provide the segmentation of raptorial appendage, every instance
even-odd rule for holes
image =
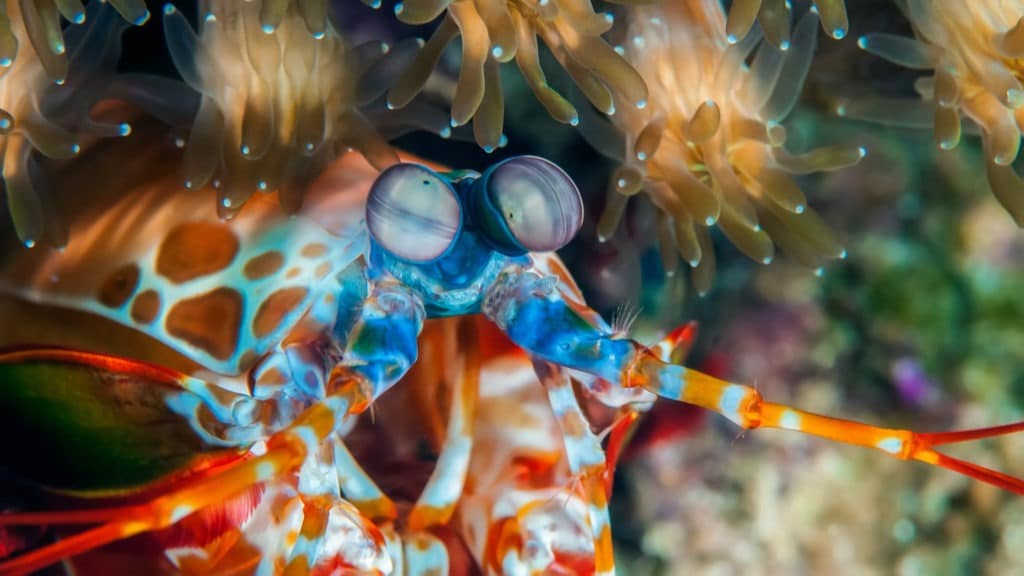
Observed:
[[[872,34],[861,37],[857,44],[864,50],[907,68],[934,71],[934,76],[919,78],[915,86],[925,103],[880,98],[838,103],[836,111],[840,116],[881,123],[917,127],[933,127],[936,145],[943,150],[952,150],[959,144],[962,134],[980,128],[986,161],[987,178],[993,193],[1020,226],[1024,227],[1024,182],[1011,166],[1018,156],[1024,129],[1024,4],[1017,2],[936,2],[920,0],[898,0],[898,4],[914,28],[916,39],[884,34]]]
[[[589,101],[606,115],[623,108],[644,108],[647,100],[647,88],[642,78],[601,36],[613,26],[614,18],[608,13],[597,14],[588,0],[565,2],[526,0],[503,1],[499,0],[406,0],[395,5],[395,13],[400,21],[410,24],[423,24],[434,20],[445,13],[444,19],[388,95],[389,107],[402,108],[421,91],[446,46],[457,36],[462,37],[462,63],[451,111],[451,126],[461,126],[472,120],[476,143],[489,152],[502,144],[504,103],[499,71],[500,65],[514,60],[537,99],[555,120],[576,126],[580,115],[569,101],[550,87],[540,64],[537,38],[541,39]]]
[[[611,561],[610,557],[596,558],[587,496],[565,454],[557,415],[553,411],[528,357],[517,350],[495,358],[483,367],[480,382],[480,398],[474,429],[476,442],[469,462],[471,479],[459,504],[458,524],[469,546],[485,571],[492,573],[509,573],[520,567],[543,573],[557,573],[574,569],[577,574],[608,570],[599,563]]]
[[[742,40],[750,31],[756,19],[767,40],[776,47],[786,51],[790,45],[790,31],[789,27],[791,7],[789,0],[734,0],[731,4],[726,25],[727,39],[732,43]],[[814,0],[814,6],[821,16],[821,25],[826,34],[838,40],[846,37],[849,25],[844,0]]]
[[[1024,479],[940,453],[936,447],[1023,432],[1024,422],[956,432],[920,433],[904,429],[883,428],[843,419],[819,415],[765,400],[754,387],[728,382],[669,361],[662,347],[651,349],[632,339],[619,337],[590,309],[574,300],[569,289],[552,277],[546,277],[535,270],[510,268],[497,280],[483,311],[517,344],[539,359],[561,367],[580,371],[628,388],[639,388],[665,399],[692,404],[718,413],[745,429],[772,428],[792,430],[834,441],[876,449],[903,460],[911,459],[947,469],[1015,493],[1024,494]],[[539,333],[536,328],[541,318],[546,330]]]
[[[215,0],[202,4],[198,37],[181,13],[169,5],[163,10],[168,46],[180,75],[201,96],[185,149],[182,185],[193,190],[210,183],[219,190],[219,211],[224,216],[232,216],[255,191],[278,191],[284,207],[293,212],[300,205],[304,189],[347,147],[355,148],[379,170],[398,161],[398,157],[375,127],[366,107],[382,95],[389,81],[387,72],[397,66],[391,59],[411,57],[415,44],[400,44],[392,48],[378,41],[354,47],[329,23],[310,17],[311,4],[325,8],[316,2],[272,2],[233,0]],[[439,129],[440,117],[431,126],[429,117],[413,120],[423,128]]]
[[[793,178],[798,175],[842,168],[859,162],[865,150],[851,146],[830,146],[795,155],[785,149],[785,129],[780,124],[796,105],[810,64],[817,36],[817,15],[809,12],[797,24],[790,49],[783,51],[768,43],[755,31],[736,44],[730,43],[722,8],[717,0],[690,0],[634,9],[624,47],[626,57],[648,82],[651,100],[644,110],[630,108],[617,111],[611,118],[617,130],[601,126],[598,118],[583,123],[581,130],[598,150],[621,163],[611,182],[607,204],[598,226],[599,238],[609,239],[616,230],[629,197],[642,191],[658,207],[657,238],[667,272],[677,269],[677,254],[693,268],[693,280],[700,292],[708,291],[714,271],[714,256],[709,231],[715,224],[744,253],[758,262],[769,263],[775,256],[775,244],[804,264],[817,268],[846,253],[822,220],[808,206],[806,195]]]
[[[78,21],[88,20],[85,26],[68,28],[66,40],[60,35],[59,18],[54,11],[53,2],[19,2],[7,0],[4,19],[0,19],[0,155],[3,159],[2,177],[9,210],[18,236],[25,245],[30,247],[41,241],[60,247],[66,240],[66,233],[55,212],[46,176],[39,167],[36,152],[48,158],[63,159],[74,157],[95,137],[126,136],[131,130],[128,124],[103,124],[90,119],[90,109],[103,95],[114,72],[120,52],[120,36],[127,25],[116,18],[111,8],[99,2],[92,2],[87,11],[68,12],[81,15]],[[18,46],[28,47],[31,43],[37,50],[23,49],[15,60],[14,52]],[[52,44],[38,44],[40,34],[50,39]],[[72,1],[58,4],[63,11],[71,9]],[[32,14],[22,13],[26,7],[40,12]],[[52,21],[54,28],[38,28]]]

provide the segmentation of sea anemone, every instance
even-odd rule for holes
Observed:
[[[106,89],[114,73],[120,50],[120,36],[126,25],[118,21],[110,8],[94,1],[88,9],[90,20],[88,26],[69,29],[67,36],[72,71],[66,78],[55,84],[46,59],[33,57],[35,53],[27,51],[0,71],[0,150],[3,160],[2,177],[9,211],[18,236],[26,246],[32,246],[43,239],[54,245],[63,245],[66,239],[64,227],[58,223],[42,171],[37,168],[36,151],[49,158],[60,159],[76,156],[86,143],[82,137],[124,136],[131,132],[128,124],[103,125],[89,118],[89,110]],[[21,8],[27,5],[36,9],[36,4],[7,0],[6,15],[13,46],[29,41],[32,31],[22,22],[34,22],[35,16],[22,15]],[[5,59],[13,52],[4,51]]]
[[[789,0],[734,0],[729,10],[726,26],[727,40],[732,44],[747,36],[756,18],[759,23],[767,40],[776,47],[785,50],[789,47],[789,22],[790,4]],[[815,9],[820,13],[823,30],[834,39],[843,39],[848,31],[848,22],[844,0],[814,0]]]
[[[186,84],[201,95],[183,159],[183,185],[192,190],[210,183],[219,190],[219,208],[223,216],[231,216],[254,192],[278,190],[283,207],[290,210],[298,209],[305,186],[348,146],[361,152],[374,166],[381,169],[399,160],[361,109],[382,95],[390,79],[386,73],[397,66],[391,59],[413,54],[416,44],[391,48],[377,41],[356,47],[345,41],[331,24],[326,24],[319,38],[309,33],[310,20],[302,8],[306,3],[273,3],[274,9],[284,7],[273,27],[266,25],[266,2],[234,0],[212,0],[201,7],[201,23],[198,38],[181,13],[168,4],[164,11],[167,41],[174,63]]]
[[[718,0],[689,0],[634,10],[623,51],[650,86],[650,101],[646,109],[623,109],[611,117],[618,131],[591,118],[580,124],[585,137],[602,153],[622,163],[613,177],[608,202],[598,226],[599,237],[609,239],[618,225],[628,197],[642,191],[661,211],[657,224],[657,234],[666,270],[674,271],[677,253],[694,268],[693,279],[700,292],[708,290],[715,266],[709,231],[715,224],[744,253],[758,262],[768,263],[774,258],[774,242],[802,262],[814,267],[846,254],[819,217],[807,207],[806,196],[791,176],[853,165],[863,157],[863,149],[846,145],[821,148],[796,156],[784,149],[785,130],[780,124],[797,102],[815,48],[817,15],[811,10],[797,24],[790,49],[783,51],[763,41],[757,29],[736,44],[729,43],[723,10]]]
[[[289,13],[299,15],[305,25],[306,30],[316,38],[322,38],[326,36],[329,25],[328,10],[328,0],[266,0],[259,3],[259,21],[262,30],[268,34],[276,31]]]
[[[73,24],[83,24],[86,20],[86,12],[79,0],[24,0],[16,2],[8,1],[0,10],[0,68],[9,68],[16,58],[19,47],[25,40],[29,41],[41,66],[51,80],[62,84],[68,72],[66,42],[61,27],[61,16]],[[149,20],[150,15],[143,0],[110,0],[111,5],[126,21],[140,26]]]
[[[923,107],[909,100],[876,99],[840,103],[836,112],[847,117],[900,125],[933,126],[937,146],[946,151],[958,146],[962,131],[975,129],[973,125],[961,126],[963,116],[980,127],[985,156],[988,181],[995,195],[1020,226],[1024,226],[1024,183],[1011,166],[1018,155],[1024,122],[1024,3],[988,0],[966,3],[917,0],[896,0],[915,30],[917,39],[884,34],[872,34],[859,38],[858,45],[866,51],[908,68],[934,71],[934,75],[919,79],[915,88],[932,105]]]
[[[612,114],[618,108],[644,108],[647,98],[647,88],[641,76],[601,38],[612,26],[614,19],[609,13],[597,14],[588,0],[557,1],[543,0],[519,0],[504,2],[500,0],[405,0],[394,7],[397,19],[409,24],[421,24],[433,21],[445,11],[446,15],[417,57],[388,93],[389,106],[402,108],[422,89],[446,46],[459,34],[462,38],[462,62],[451,110],[451,126],[460,126],[472,120],[476,142],[488,152],[501,145],[504,108],[499,65],[514,60],[535,96],[556,121],[574,125],[579,121],[577,110],[568,100],[550,87],[540,64],[537,37],[541,39],[588,100],[605,114]]]

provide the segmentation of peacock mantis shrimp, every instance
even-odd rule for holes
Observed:
[[[140,534],[155,533],[172,572],[286,574],[372,573],[417,574],[462,573],[444,529],[448,528],[469,547],[474,565],[488,573],[614,573],[608,495],[608,458],[583,397],[626,422],[658,397],[693,404],[720,414],[743,428],[781,428],[870,448],[952,470],[1021,494],[1024,481],[938,452],[936,446],[1024,431],[1024,423],[929,435],[821,416],[764,400],[754,388],[714,378],[677,363],[690,332],[679,328],[650,348],[628,337],[587,306],[571,277],[552,253],[573,239],[583,220],[582,201],[573,180],[555,164],[537,157],[512,157],[483,171],[444,171],[409,158],[379,173],[354,152],[343,155],[312,185],[301,213],[286,217],[270,196],[257,195],[230,222],[217,219],[213,190],[174,194],[174,153],[157,148],[137,155],[147,167],[140,175],[127,168],[109,185],[119,199],[98,213],[83,209],[71,229],[75,240],[61,251],[14,249],[0,267],[0,286],[14,305],[3,312],[17,350],[0,355],[4,403],[0,403],[0,431],[27,441],[5,443],[0,461],[18,479],[75,501],[65,509],[19,510],[0,514],[0,528],[8,532],[26,526],[91,526],[0,562],[0,574],[24,574]],[[353,455],[357,419],[396,393],[425,393],[427,404],[448,405],[436,468],[405,515]],[[454,353],[455,359],[431,368],[433,353],[420,356],[420,347]],[[106,319],[85,333],[74,334],[77,317]],[[506,337],[510,352],[485,352],[487,341]],[[62,178],[75,183],[83,178],[72,166]],[[434,385],[453,365],[458,376]]]

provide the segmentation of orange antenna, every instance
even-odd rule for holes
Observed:
[[[933,433],[920,433],[905,429],[883,428],[849,420],[819,415],[788,406],[764,400],[759,392],[751,386],[730,383],[698,371],[662,362],[652,351],[641,351],[636,361],[628,367],[625,381],[631,385],[640,386],[660,396],[695,405],[719,413],[745,429],[772,428],[791,430],[839,442],[876,449],[903,460],[915,460],[954,471],[1012,492],[1024,495],[1024,480],[975,464],[940,453],[934,447],[1000,436],[1024,431],[1024,422],[960,431]]]

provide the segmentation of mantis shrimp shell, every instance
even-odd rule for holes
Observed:
[[[331,276],[365,251],[366,238],[362,225],[365,196],[375,170],[350,155],[338,162],[313,188],[308,208],[294,218],[283,214],[270,195],[260,195],[230,223],[217,218],[213,196],[204,193],[176,194],[172,171],[152,168],[165,176],[148,180],[104,210],[81,212],[71,226],[76,240],[61,251],[11,250],[3,266],[3,289],[30,301],[88,312],[114,321],[156,339],[206,370],[229,376],[243,375],[261,355],[285,338],[333,321],[327,289]]]
[[[0,562],[0,572],[24,573],[111,542],[148,532],[161,536],[173,565],[186,572],[254,568],[257,573],[447,573],[454,565],[452,530],[487,572],[614,574],[607,483],[614,460],[606,455],[592,424],[600,419],[580,405],[579,388],[608,411],[628,415],[657,396],[713,410],[745,429],[785,429],[873,449],[903,460],[918,460],[1024,495],[1024,480],[940,452],[941,446],[1021,432],[1024,422],[953,432],[919,433],[819,415],[764,399],[756,388],[715,378],[677,363],[689,331],[680,327],[652,347],[623,336],[586,306],[572,280],[554,257],[525,251],[505,255],[493,249],[496,234],[523,224],[521,209],[503,210],[504,229],[466,228],[452,259],[412,265],[380,246],[407,249],[363,225],[368,195],[387,207],[408,191],[476,192],[498,204],[527,180],[512,178],[512,188],[499,185],[516,166],[559,178],[541,190],[560,199],[580,194],[567,176],[536,156],[507,159],[474,178],[461,171],[444,175],[408,163],[389,171],[403,185],[394,187],[355,154],[342,157],[313,185],[305,212],[287,219],[263,196],[226,223],[215,219],[211,192],[171,195],[168,163],[177,159],[157,144],[147,156],[143,145],[134,154],[144,168],[76,165],[57,178],[62,186],[117,194],[102,214],[83,210],[71,228],[80,241],[62,253],[9,252],[0,274],[8,294],[58,311],[51,325],[39,332],[31,312],[14,307],[5,322],[26,330],[6,336],[10,343],[69,344],[74,309],[151,337],[108,355],[41,348],[1,355],[0,434],[47,442],[49,453],[80,460],[73,433],[105,434],[104,442],[122,442],[110,429],[154,444],[147,457],[175,451],[158,427],[131,426],[133,410],[178,434],[189,427],[200,442],[184,455],[185,465],[116,488],[120,496],[158,495],[142,504],[64,512],[0,513],[0,525],[99,523],[56,543]],[[403,523],[398,502],[373,481],[347,446],[350,426],[418,362],[425,319],[442,324],[441,335],[423,337],[424,359],[439,358],[407,376],[406,390],[445,391],[418,399],[420,417],[428,416],[435,444],[445,432],[437,464]],[[530,357],[513,358],[504,364],[468,314],[478,311]],[[380,416],[398,440],[424,437],[408,427],[409,410]],[[468,285],[450,281],[441,263],[463,275],[462,258],[471,259],[479,272]],[[172,355],[160,367],[122,359],[162,348]],[[118,176],[91,190],[90,170]],[[384,443],[368,442],[368,460],[382,459]],[[107,334],[94,330],[77,336],[87,347]],[[77,480],[51,468],[50,481]],[[20,442],[0,447],[26,456]],[[152,291],[159,305],[138,301]],[[34,402],[29,420],[19,407]],[[20,463],[0,452],[5,467]],[[470,294],[445,304],[442,296]],[[265,263],[276,250],[282,262]],[[485,280],[487,291],[471,292]]]
[[[383,460],[397,464],[398,473],[378,481],[403,509],[413,507],[400,544],[395,545],[394,528],[367,518],[347,501],[304,494],[308,488],[293,474],[258,484],[208,510],[201,510],[145,538],[151,545],[126,556],[117,548],[93,550],[73,560],[77,573],[100,573],[113,567],[191,573],[254,567],[266,556],[292,554],[303,519],[322,515],[326,527],[317,552],[341,565],[375,573],[416,574],[438,566],[437,546],[444,547],[444,571],[467,574],[472,563],[495,573],[523,567],[591,573],[595,570],[585,502],[564,460],[561,432],[528,358],[491,327],[477,342],[450,341],[458,325],[471,325],[480,334],[488,323],[469,317],[431,320],[420,337],[423,360],[375,409],[379,425],[362,419],[345,440],[372,474]],[[93,198],[68,199],[74,242],[61,251],[23,250],[13,238],[0,267],[0,318],[24,328],[5,332],[0,345],[72,346],[140,360],[196,377],[241,394],[249,394],[262,356],[285,343],[316,340],[333,325],[337,272],[366,254],[367,239],[363,222],[367,192],[377,172],[358,154],[343,155],[311,188],[301,214],[284,216],[271,195],[256,195],[230,222],[217,219],[214,191],[174,192],[176,152],[162,143],[134,143],[134,156],[103,189],[86,191],[116,199],[101,211]],[[451,422],[460,378],[479,391],[469,415],[478,437],[469,460],[465,488],[447,517],[435,517],[416,508],[416,495],[401,489],[424,482],[422,444],[424,437],[439,449]],[[225,460],[233,463],[248,446],[240,443],[232,450],[204,444],[197,459],[174,473],[115,493],[118,503],[172,492],[178,480],[204,476]],[[110,166],[77,164],[58,176],[58,185],[88,182],[93,170],[109,174]],[[538,261],[574,288],[572,280],[553,256],[538,256]],[[91,159],[99,163],[126,156],[109,149]],[[566,529],[552,535],[544,527],[553,523]],[[476,359],[459,363],[460,353]]]

